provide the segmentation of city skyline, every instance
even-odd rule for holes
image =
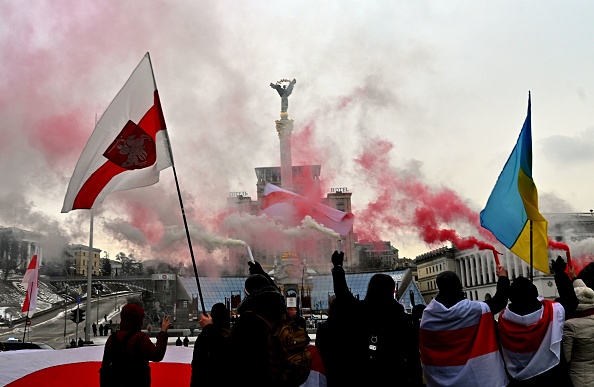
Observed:
[[[89,212],[60,213],[68,181],[96,122],[146,51],[150,53],[198,259],[221,259],[226,253],[208,240],[219,235],[225,217],[227,193],[244,192],[256,197],[255,167],[280,165],[278,137],[273,123],[280,116],[278,94],[268,84],[284,78],[297,79],[287,111],[293,121],[293,165],[321,164],[321,185],[326,193],[333,187],[348,187],[351,192],[356,234],[391,241],[403,257],[411,258],[444,244],[424,242],[416,215],[418,209],[434,215],[435,227],[455,229],[461,238],[474,237],[490,242],[489,237],[473,220],[484,205],[518,137],[526,113],[529,90],[532,95],[534,181],[539,191],[541,213],[590,212],[592,183],[583,178],[594,165],[591,61],[589,40],[594,28],[587,18],[594,5],[572,1],[561,4],[510,1],[436,4],[429,2],[302,2],[298,4],[267,1],[244,3],[202,1],[172,4],[158,1],[93,3],[57,4],[45,0],[24,8],[17,0],[1,3],[0,49],[5,60],[1,64],[5,94],[0,99],[0,113],[4,136],[0,149],[0,167],[5,181],[0,190],[0,224],[46,233],[56,242],[89,243]],[[158,257],[171,262],[190,262],[173,175],[168,168],[155,186],[111,194],[95,214],[94,245],[114,255],[121,251],[138,256]],[[265,229],[257,219],[243,219],[246,226]]]

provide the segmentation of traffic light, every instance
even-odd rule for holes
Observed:
[[[77,324],[82,322],[86,319],[84,318],[85,310],[81,309],[80,309],[75,309],[71,310],[71,315],[70,320],[75,323]]]

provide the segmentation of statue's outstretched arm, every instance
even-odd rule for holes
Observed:
[[[293,88],[294,84],[295,86],[296,81],[297,80],[293,79],[285,90],[284,95],[288,97],[292,92]]]

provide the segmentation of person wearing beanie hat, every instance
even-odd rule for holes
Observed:
[[[278,290],[275,285],[271,284],[268,278],[262,274],[251,274],[246,280],[244,286],[244,292],[247,297],[252,296],[252,297],[258,294],[266,292],[274,292]]]
[[[594,358],[592,355],[594,352],[594,292],[591,288],[587,286],[584,280],[578,278],[573,282],[574,290],[579,303],[572,318],[566,320],[563,332],[563,349],[565,357],[569,364],[569,374],[574,387],[594,386]]]
[[[439,290],[438,294],[424,310],[420,325],[419,346],[422,366],[427,386],[507,386],[508,379],[500,353],[495,328],[494,316],[507,306],[510,285],[506,269],[502,266],[498,266],[495,273],[498,277],[497,290],[492,298],[483,302],[466,300],[461,282],[457,274],[451,271],[441,272],[436,279],[436,284]]]
[[[499,335],[503,358],[510,377],[510,386],[556,385],[563,386],[568,385],[567,375],[564,362],[562,362],[561,347],[563,324],[565,317],[564,308],[560,303],[548,300],[540,300],[536,286],[527,278],[519,276],[511,284],[509,298],[511,302],[504,311],[500,314],[497,326]]]
[[[128,303],[122,308],[121,315],[120,330],[111,334],[105,345],[100,372],[100,387],[120,386],[149,387],[151,382],[149,361],[160,362],[164,357],[167,347],[168,336],[167,332],[171,324],[168,316],[164,316],[162,321],[161,330],[157,336],[157,341],[154,345],[149,337],[141,331],[143,324],[145,313],[142,307],[134,303]]]

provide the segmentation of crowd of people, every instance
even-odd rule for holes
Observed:
[[[428,305],[415,305],[409,315],[394,297],[396,284],[391,276],[380,273],[371,276],[364,299],[359,300],[349,289],[343,265],[344,253],[335,251],[332,256],[332,276],[335,295],[329,307],[327,320],[317,328],[315,344],[307,347],[323,370],[326,386],[387,385],[416,387],[421,386],[572,386],[577,387],[594,386],[594,274],[594,263],[576,276],[560,256],[551,264],[559,296],[555,301],[542,299],[531,280],[520,276],[511,282],[504,266],[496,267],[497,287],[495,295],[484,302],[467,300],[458,275],[451,271],[442,272],[435,278],[439,293]],[[293,307],[287,307],[281,291],[257,262],[249,262],[250,275],[245,281],[244,296],[233,325],[226,304],[218,303],[200,319],[201,331],[194,345],[190,386],[220,386],[233,385],[289,387],[300,385],[271,371],[270,327],[286,319],[293,320],[295,329],[306,329],[306,322]],[[155,345],[144,335],[137,335],[142,325],[143,309],[133,304],[127,304],[122,311],[122,329],[111,335],[106,344],[102,370],[107,371],[110,365],[118,362],[114,349],[123,342],[134,362],[139,377],[133,377],[135,385],[150,386],[150,369],[147,362],[162,360],[166,350],[169,321],[165,319]],[[126,371],[129,384],[132,372]]]

